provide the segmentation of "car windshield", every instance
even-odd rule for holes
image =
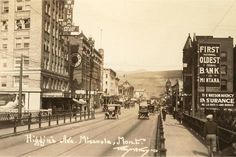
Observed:
[[[109,111],[114,111],[115,109],[115,107],[111,106],[109,107],[108,108]]]

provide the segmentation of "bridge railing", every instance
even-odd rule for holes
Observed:
[[[196,135],[197,135],[201,138],[204,139],[204,127],[205,121],[201,119],[195,117],[189,116],[191,115],[184,114],[183,122],[186,126],[194,131]],[[225,148],[230,146],[234,140],[232,139],[236,137],[236,132],[229,130],[219,126],[218,129],[219,148],[221,150]]]
[[[161,113],[158,116],[157,123],[156,138],[156,149],[159,151],[155,153],[155,156],[158,157],[166,157],[167,148],[166,150],[165,145],[165,143],[164,130],[162,118]]]
[[[15,119],[13,118],[16,117],[17,117],[19,113],[18,114],[18,109],[8,109],[6,110],[0,110],[0,121],[11,120]],[[22,114],[22,118],[28,117],[31,113],[32,116],[36,116],[40,113],[44,115],[47,115],[52,114],[52,110],[50,109],[41,109],[39,110],[23,110],[21,116]]]
[[[14,130],[10,131],[8,130],[10,129],[5,129],[7,130],[6,134],[5,132],[0,134],[0,138],[2,136],[4,137],[8,135],[15,134],[19,133],[17,132],[22,132],[34,130],[42,128],[47,128],[52,126],[56,126],[65,124],[78,122],[81,121],[95,119],[95,111],[90,111],[89,113],[86,111],[80,111],[78,112],[74,112],[59,114],[51,114],[45,115],[41,113],[40,113],[36,116],[34,116],[31,114],[27,117],[18,118],[17,116],[12,120],[8,120],[9,128],[11,128]],[[0,130],[1,132],[1,128]]]

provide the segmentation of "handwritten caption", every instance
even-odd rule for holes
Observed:
[[[124,153],[120,156],[123,157],[129,153],[130,152],[141,153],[141,157],[145,156],[146,155],[150,152],[152,152],[154,153],[159,151],[156,149],[151,149],[145,146],[144,146],[147,141],[145,138],[136,138],[133,140],[129,140],[124,137],[117,136],[119,137],[113,141],[111,140],[106,138],[100,139],[91,139],[87,136],[78,136],[80,137],[76,140],[69,136],[65,135],[64,135],[59,139],[57,139],[52,136],[40,136],[29,134],[27,134],[26,137],[26,143],[29,144],[33,144],[34,146],[43,147],[47,145],[58,143],[56,144],[87,144],[91,145],[95,144],[100,145],[110,145],[114,148],[112,149],[115,150],[123,152]]]

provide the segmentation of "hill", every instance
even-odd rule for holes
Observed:
[[[149,71],[131,72],[117,72],[118,74],[118,76],[122,81],[127,80],[133,85],[135,89],[145,89],[147,93],[148,96],[159,96],[159,94],[164,92],[165,88],[165,83],[169,78],[173,86],[174,83],[175,85],[176,79],[178,79],[181,86],[182,82],[182,70],[172,70],[170,71]]]

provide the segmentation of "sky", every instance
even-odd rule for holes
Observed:
[[[73,21],[75,25],[79,25],[84,34],[95,39],[95,49],[103,48],[105,53],[104,62],[106,68],[111,68],[116,71],[129,71],[146,70],[151,71],[174,70],[182,69],[182,58],[183,48],[189,33],[192,37],[194,32],[197,35],[212,35],[215,37],[231,37],[236,38],[236,0],[75,0],[74,13]]]

